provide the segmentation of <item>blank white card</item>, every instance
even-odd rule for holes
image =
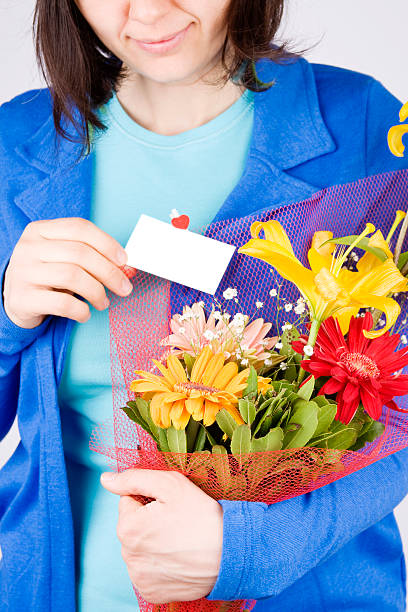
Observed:
[[[179,229],[170,224],[142,214],[133,231],[125,247],[128,257],[127,265],[140,270],[209,294],[214,295],[234,253],[236,247],[183,229]]]

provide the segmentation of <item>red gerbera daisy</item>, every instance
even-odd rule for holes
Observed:
[[[367,413],[376,421],[380,418],[383,405],[401,412],[408,412],[398,408],[392,397],[408,394],[408,376],[396,372],[408,364],[408,347],[394,352],[400,341],[399,334],[390,335],[389,331],[374,339],[366,339],[362,329],[370,330],[374,322],[371,313],[367,312],[364,317],[351,318],[347,339],[345,339],[336,320],[332,317],[323,322],[319,330],[313,354],[310,359],[303,360],[301,364],[304,370],[312,374],[317,378],[321,376],[330,377],[318,394],[335,394],[338,407],[336,418],[346,425],[352,420],[361,402]],[[302,353],[304,344],[302,340],[292,344],[295,350]]]

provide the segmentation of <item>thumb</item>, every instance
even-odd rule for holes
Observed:
[[[140,495],[158,500],[164,502],[171,498],[175,483],[173,477],[184,477],[176,472],[172,472],[159,470],[139,469],[128,469],[120,473],[112,472],[105,472],[101,475],[100,482],[106,489],[115,494],[122,495]]]

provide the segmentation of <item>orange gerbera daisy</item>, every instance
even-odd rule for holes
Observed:
[[[207,427],[215,422],[216,414],[223,408],[227,409],[238,424],[245,424],[237,408],[238,401],[247,384],[247,380],[250,372],[249,368],[239,372],[236,362],[230,362],[224,365],[225,357],[223,353],[213,354],[209,346],[205,346],[195,361],[189,378],[184,367],[175,355],[170,355],[167,359],[167,368],[157,360],[153,360],[162,376],[139,370],[134,370],[141,378],[131,382],[130,390],[138,393],[151,395],[150,411],[153,420],[156,425],[163,428],[169,428],[172,424],[177,429],[184,429],[187,425],[191,415],[195,421],[202,421]],[[258,390],[264,390],[268,387],[270,379],[258,377]]]

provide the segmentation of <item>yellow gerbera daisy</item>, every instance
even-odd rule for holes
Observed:
[[[250,372],[249,368],[239,372],[236,362],[230,362],[224,365],[225,357],[223,353],[213,354],[209,346],[205,346],[200,353],[193,365],[189,379],[184,367],[175,355],[169,355],[167,362],[167,368],[156,360],[152,360],[163,376],[155,375],[144,371],[134,370],[141,378],[131,382],[130,390],[140,394],[148,393],[151,397],[150,410],[153,421],[158,427],[169,428],[172,424],[177,429],[184,429],[187,425],[191,415],[195,421],[202,421],[206,427],[215,422],[216,414],[223,408],[227,409],[238,424],[245,424],[237,408],[238,401],[247,384],[247,380]],[[260,391],[265,390],[268,386],[270,379],[258,377],[258,387]]]

